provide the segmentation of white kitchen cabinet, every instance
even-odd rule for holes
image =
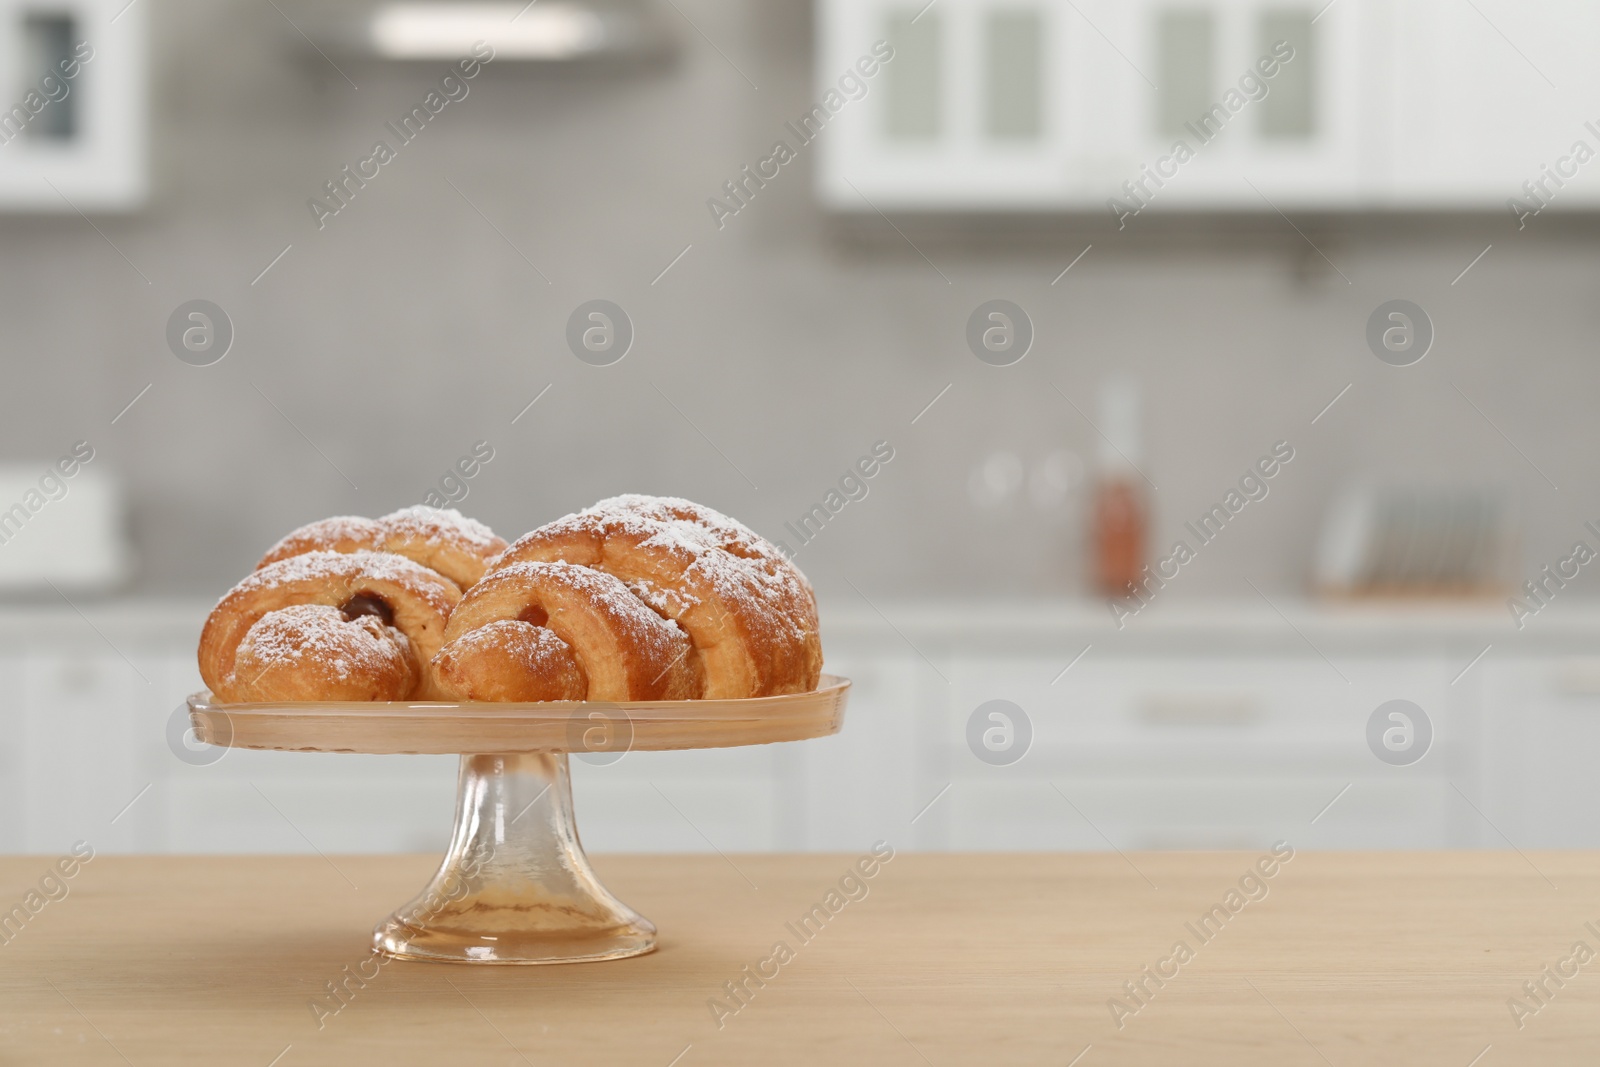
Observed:
[[[1519,848],[1600,848],[1600,775],[1594,766],[1600,755],[1600,660],[1586,656],[1509,659],[1484,665],[1485,704],[1494,710],[1484,735],[1486,773],[1482,793],[1472,797],[1495,827],[1484,843],[1501,847],[1508,840]]]
[[[322,852],[327,854],[442,850],[448,841],[453,815],[457,758],[449,755],[382,755],[268,752],[200,747],[201,762],[185,762],[168,747],[164,717],[159,749],[151,749],[152,807],[163,834],[162,848],[176,852]],[[198,678],[184,677],[185,695],[199,686]],[[181,663],[193,671],[188,656]]]
[[[1594,42],[1600,35],[1600,7],[1580,0],[1476,0],[1470,5],[1444,0],[1410,0],[1377,6],[1373,20],[1374,71],[1383,79],[1367,88],[1373,99],[1365,120],[1381,130],[1388,202],[1450,208],[1491,208],[1505,212],[1507,198],[1529,199],[1523,183],[1540,181],[1553,211],[1593,207],[1600,199],[1600,183],[1592,172],[1599,163],[1563,162],[1578,140],[1585,142],[1590,159],[1600,148],[1600,115],[1591,106],[1600,87],[1600,69],[1593,61]],[[1559,168],[1565,176],[1549,179],[1547,170]],[[1380,108],[1385,98],[1394,100],[1394,107]]]
[[[938,681],[910,649],[878,652],[857,649],[852,656],[830,651],[827,671],[851,678],[852,684],[844,727],[838,735],[789,746],[800,768],[797,793],[787,798],[803,821],[793,847],[816,851],[861,852],[880,839],[895,845],[911,841],[917,812],[919,749],[925,742],[925,725],[939,705]]]
[[[1476,784],[1472,711],[1450,689],[1448,663],[1439,657],[1341,657],[1338,670],[1314,655],[1094,657],[1092,653],[1053,683],[1065,657],[955,657],[946,667],[951,683],[934,763],[952,788],[927,818],[922,845],[960,849],[1093,847],[1166,848],[1260,847],[1279,837],[1325,847],[1433,847],[1475,844],[1474,823],[1453,808],[1451,780]],[[1411,767],[1390,767],[1377,759],[1366,744],[1366,720],[1379,703],[1396,697],[1411,700],[1427,711],[1436,731],[1430,752]],[[967,742],[967,720],[979,706],[997,698],[1015,703],[1031,721],[1032,743],[1020,761],[992,767],[975,757]],[[1349,789],[1326,814],[1318,814],[1348,784]]]
[[[820,103],[877,40],[889,41],[895,56],[868,80],[865,96],[844,100],[819,136],[819,196],[834,210],[1042,210],[1107,212],[1114,197],[1124,209],[1207,210],[1462,208],[1499,211],[1549,164],[1567,175],[1546,199],[1559,208],[1600,204],[1600,182],[1578,179],[1577,163],[1559,164],[1578,139],[1600,152],[1600,133],[1584,127],[1593,117],[1570,101],[1592,99],[1600,79],[1588,53],[1600,30],[1600,10],[1579,0],[1336,0],[1079,0],[1072,4],[1024,0],[823,0],[818,21],[816,95]],[[1262,80],[1257,64],[1287,40],[1294,55]]]
[[[139,768],[133,756],[140,744],[140,711],[151,689],[152,662],[144,656],[126,660],[86,629],[82,651],[31,651],[23,665],[21,684],[25,755],[21,770],[24,827],[23,846],[27,851],[56,854],[67,852],[75,841],[86,840],[97,849],[128,850],[139,845],[135,820],[118,817],[147,783],[139,779]]]
[[[22,658],[14,654],[0,655],[0,691],[7,695],[0,703],[0,766],[0,852],[17,853],[25,850],[27,819],[26,787],[24,769],[28,756],[25,705],[23,701]]]
[[[843,731],[833,738],[752,748],[628,754],[608,766],[572,759],[576,811],[585,845],[595,851],[723,851],[736,883],[740,853],[776,850],[858,851],[879,838],[908,849],[1108,849],[1257,847],[1281,837],[1302,848],[1585,847],[1600,843],[1600,786],[1588,763],[1600,744],[1600,661],[1578,654],[1600,645],[1600,614],[1550,622],[1515,657],[1503,648],[1505,619],[1496,613],[1416,617],[1294,608],[1295,626],[1261,605],[1145,617],[1119,634],[1093,606],[989,607],[890,606],[893,627],[875,613],[828,615],[828,670],[855,680]],[[0,682],[12,696],[0,709],[7,744],[0,746],[0,849],[56,853],[83,839],[105,852],[439,852],[452,825],[455,756],[379,756],[204,750],[205,760],[185,763],[168,746],[167,731],[184,697],[199,686],[192,650],[204,606],[166,612],[110,607],[90,610],[93,625],[72,611],[0,614]],[[1434,724],[1432,749],[1411,766],[1386,766],[1366,746],[1366,720],[1378,704],[1398,697],[1420,704]],[[1034,737],[1023,759],[1002,767],[981,762],[967,745],[967,720],[981,703],[1012,700],[1030,717]],[[1495,650],[1464,671],[1491,640]]]
[[[872,60],[874,42],[885,40],[894,48],[893,58],[867,81],[867,95],[844,105],[819,135],[821,193],[828,205],[846,210],[870,210],[863,198],[881,206],[912,207],[937,206],[964,200],[1049,203],[1060,194],[1070,153],[1068,132],[1082,119],[1093,119],[1085,101],[1088,41],[1069,31],[1070,9],[1039,3],[1006,7],[967,0],[942,0],[917,16],[922,4],[828,0],[820,6],[816,77],[819,101],[864,59]],[[978,85],[988,83],[988,58],[980,43],[1004,31],[990,21],[991,10],[999,17],[1016,11],[1031,20],[1022,32],[1034,38],[1035,78],[1010,94],[1030,96],[1035,117],[1010,132],[996,133]]]
[[[127,765],[107,780],[127,787],[125,795],[112,797],[109,783],[89,813],[73,813],[72,825],[87,827],[79,835],[110,851],[342,853],[443,850],[452,819],[456,760],[449,756],[377,756],[200,749],[197,763],[181,760],[170,746],[168,733],[176,713],[186,720],[185,696],[201,687],[189,642],[151,652],[119,635],[118,643],[151,682],[146,686],[114,652],[109,666],[122,665],[125,675],[109,669],[94,676],[117,684],[95,695],[94,715],[121,732],[104,748],[110,758]],[[58,688],[30,692],[34,718],[48,719],[75,705]]]
[[[599,764],[571,756],[574,802],[584,846],[597,851],[659,852],[684,851],[770,851],[793,846],[793,831],[785,833],[784,813],[789,809],[799,782],[782,745],[672,752],[628,752],[614,762]]]
[[[1221,849],[1258,850],[1284,839],[1301,848],[1437,848],[1469,845],[1452,834],[1449,787],[1428,778],[1344,778],[1329,774],[1243,775],[1223,778],[1207,776],[1075,776],[1051,780],[1011,778],[992,773],[984,778],[959,779],[947,797],[945,848],[960,851],[1000,851]],[[1314,826],[1308,820],[1338,795],[1338,803]]]
[[[144,203],[148,190],[146,4],[121,0],[0,0],[0,210],[65,213],[133,210]]]
[[[801,742],[750,748],[658,753],[630,753],[613,763],[597,767],[575,756],[572,760],[575,801],[585,845],[598,851],[726,851],[819,850],[858,852],[880,839],[900,843],[912,840],[919,753],[932,712],[921,690],[931,672],[910,651],[852,648],[831,642],[827,670],[853,679],[845,725],[839,735]]]
[[[451,756],[422,756],[257,752],[231,749],[216,763],[198,767],[179,763],[157,784],[156,808],[163,813],[167,850],[179,852],[301,852],[346,853],[442,851],[449,838],[454,808],[456,759]]]

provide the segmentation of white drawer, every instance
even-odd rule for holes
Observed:
[[[1308,848],[1437,848],[1465,846],[1451,817],[1459,800],[1443,781],[1397,776],[1349,781],[1330,777],[1300,777],[1245,781],[1208,778],[1168,779],[1086,779],[1058,781],[1059,793],[1047,783],[1012,780],[962,781],[939,804],[946,806],[940,817],[948,848],[959,850],[1259,849],[1281,838]],[[1318,819],[1319,812],[1349,783],[1351,787]]]
[[[1019,774],[1059,772],[1066,769],[1182,769],[1200,760],[1213,769],[1270,768],[1287,761],[1362,770],[1375,762],[1365,742],[1365,722],[1380,702],[1398,697],[1414,701],[1437,721],[1448,718],[1457,702],[1451,698],[1447,663],[1431,660],[1350,660],[1340,664],[1349,685],[1322,659],[1274,657],[1133,659],[1096,656],[1093,650],[1052,685],[1051,679],[1070,659],[956,660],[951,664],[950,702],[943,737],[957,773],[984,767],[967,752],[966,723],[973,711],[988,700],[1003,699],[1019,705],[1032,723],[1033,741],[1028,756],[1012,766]],[[1438,741],[1451,741],[1449,730],[1435,730]]]

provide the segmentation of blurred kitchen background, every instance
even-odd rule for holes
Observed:
[[[1574,0],[1185,0],[574,0],[288,4],[287,0],[0,0],[0,305],[7,349],[0,434],[0,546],[0,850],[55,852],[77,838],[120,851],[374,851],[441,848],[449,831],[452,759],[223,752],[186,743],[180,701],[198,686],[192,648],[208,606],[292,526],[333,513],[378,514],[440,495],[509,537],[617,491],[682,494],[724,510],[792,548],[819,591],[829,668],[857,680],[843,735],[775,748],[574,761],[579,824],[594,851],[908,848],[1120,848],[1588,846],[1600,845],[1600,609],[1579,543],[1600,552],[1595,337],[1600,320],[1600,73],[1591,62],[1600,13]],[[570,346],[569,319],[596,298],[620,307],[634,337],[619,361]],[[1145,565],[1162,568],[1135,599],[1106,596]],[[842,481],[873,448],[893,453],[870,479]],[[47,473],[84,441],[93,455],[68,478]],[[483,442],[494,456],[466,479],[455,468]]]

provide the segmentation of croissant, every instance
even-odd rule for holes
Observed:
[[[689,639],[676,625],[653,612],[617,578],[589,568],[559,563],[516,563],[495,569],[470,591],[452,613],[435,667],[441,690],[453,699],[487,701],[609,700],[616,701],[691,699],[701,693]]]
[[[489,527],[454,510],[415,505],[374,520],[351,516],[332,517],[308,524],[288,534],[266,553],[257,568],[310,551],[358,552],[368,551],[396,553],[439,572],[465,590],[481,578],[491,560],[507,547],[507,542],[493,533]]]
[[[725,515],[680,498],[629,495],[612,498],[526,534],[500,555],[450,619],[446,645],[435,666],[441,687],[461,698],[479,700],[740,698],[809,691],[817,686],[822,658],[814,593],[805,578],[771,543]],[[616,622],[581,626],[569,621],[579,617]],[[609,580],[582,579],[581,570]]]
[[[438,698],[430,663],[442,644],[447,620],[462,595],[457,585],[439,572],[391,553],[309,551],[264,565],[228,592],[211,612],[201,634],[198,656],[201,676],[216,698],[224,702],[324,700],[394,700]]]

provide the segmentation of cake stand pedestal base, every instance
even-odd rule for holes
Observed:
[[[561,751],[517,754],[466,754],[461,756],[455,824],[449,849],[436,875],[422,893],[377,926],[373,934],[375,951],[398,959],[481,964],[542,964],[609,960],[648,953],[655,948],[656,927],[612,896],[594,874],[580,844],[573,816],[567,754]]]
[[[449,850],[433,879],[421,894],[376,927],[373,948],[391,958],[476,964],[534,964],[611,960],[649,953],[655,946],[656,928],[606,891],[587,862],[574,824],[567,753],[688,750],[769,744],[833,735],[841,729],[849,680],[825,674],[813,691],[753,698],[626,702],[275,702],[221,705],[208,693],[195,693],[188,700],[195,736],[205,743],[236,748],[304,752],[461,755],[456,818]]]

